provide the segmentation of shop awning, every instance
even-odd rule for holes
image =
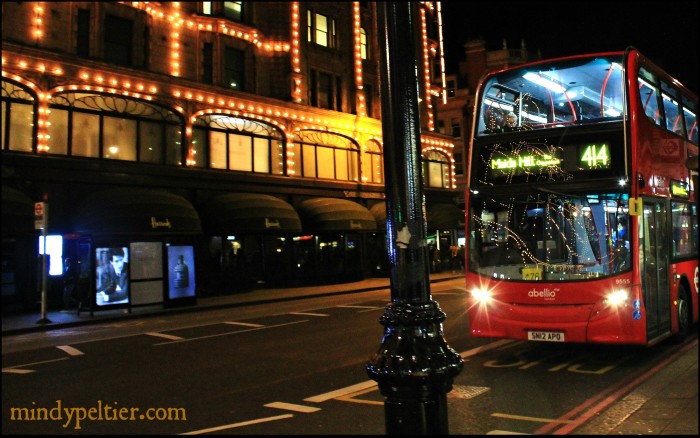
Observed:
[[[346,199],[330,198],[311,198],[300,202],[296,207],[302,221],[303,227],[306,232],[337,231],[377,231],[377,223],[374,217],[367,208],[355,202]]]
[[[464,226],[464,219],[462,211],[456,205],[447,204],[435,204],[426,208],[427,212],[427,225],[428,231],[433,232],[437,230],[446,231],[456,229],[462,229]],[[387,215],[385,202],[380,202],[373,205],[369,209],[376,221],[380,230],[386,230],[386,225]]]
[[[374,217],[376,221],[378,229],[385,231],[386,229],[386,222],[387,218],[386,207],[386,202],[379,202],[372,205],[369,210]]]
[[[235,233],[259,233],[263,232],[278,233],[301,233],[301,221],[296,211],[290,204],[279,198],[271,195],[250,193],[228,193],[215,196],[204,204],[200,210],[204,229],[207,234],[220,235]]]
[[[34,202],[25,194],[19,190],[3,185],[2,188],[2,236],[23,235],[34,233]]]
[[[465,225],[465,221],[464,214],[460,208],[452,204],[439,203],[427,207],[427,227],[429,232],[433,232],[437,230],[444,231],[458,229],[463,229]]]
[[[77,233],[92,234],[148,234],[152,233],[163,234],[201,234],[201,227],[199,215],[190,202],[181,196],[165,191],[133,187],[109,189],[87,196],[78,206],[75,210],[74,221],[74,228]]]

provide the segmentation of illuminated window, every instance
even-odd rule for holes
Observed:
[[[297,161],[295,170],[296,174],[309,178],[321,178],[348,181],[359,181],[359,150],[356,144],[346,137],[325,132],[309,130],[298,133],[296,142],[297,150],[301,152],[301,159]]]
[[[285,155],[283,136],[279,130],[271,125],[257,121],[220,114],[199,117],[195,122],[193,132],[194,153],[197,167],[207,167],[217,169],[282,175],[285,171]]]
[[[202,14],[207,15],[211,15],[212,13],[212,2],[202,2]]]
[[[365,156],[363,162],[363,177],[367,183],[383,183],[383,165],[381,148],[377,142],[373,141],[369,141],[365,150]]]
[[[365,60],[368,59],[368,53],[367,34],[365,28],[360,28],[360,49],[361,59]]]
[[[427,152],[422,161],[423,171],[423,182],[426,187],[441,188],[450,188],[450,166],[449,161],[445,155],[439,152],[433,150]]]
[[[243,14],[243,4],[242,0],[237,2],[224,2],[224,16],[234,21],[242,22]]]
[[[307,13],[307,40],[321,46],[332,48],[336,48],[337,46],[336,21],[322,14],[308,10]]]
[[[16,151],[32,152],[34,149],[34,106],[35,98],[28,91],[16,84],[3,79],[2,84],[2,149],[8,149]],[[6,127],[10,128],[6,133]]]
[[[132,99],[115,96],[84,93],[58,93],[50,99],[49,129],[48,152],[52,154],[65,154],[73,156],[147,162],[161,164],[179,165],[183,164],[182,131],[182,120],[175,112],[159,106]]]

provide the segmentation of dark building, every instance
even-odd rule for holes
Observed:
[[[36,309],[43,283],[41,252],[49,255],[47,286],[50,308],[62,305],[62,259],[70,258],[79,264],[78,299],[85,308],[185,303],[205,294],[229,293],[256,287],[350,281],[387,273],[383,164],[382,138],[377,13],[375,2],[3,2],[2,7],[2,248],[3,310]],[[455,204],[456,191],[453,138],[436,129],[438,103],[445,89],[438,2],[420,2],[416,29],[405,30],[417,46],[424,187],[428,234],[439,245],[452,245],[463,223],[463,213]],[[116,259],[125,265],[128,279],[102,293]]]

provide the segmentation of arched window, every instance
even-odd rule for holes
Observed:
[[[283,134],[273,125],[253,120],[221,114],[199,116],[193,124],[193,153],[196,167],[271,174],[284,175],[286,158]]]
[[[182,118],[175,112],[160,106],[120,96],[96,94],[88,92],[67,92],[54,94],[49,102],[50,107],[48,133],[48,153],[74,156],[121,160],[160,164],[183,165],[182,133]]]
[[[451,188],[450,173],[450,163],[448,158],[443,154],[434,150],[429,150],[424,156],[422,161],[423,171],[423,180],[424,186],[436,188]]]
[[[363,181],[369,183],[383,183],[383,167],[382,152],[379,143],[373,140],[369,140],[365,146],[364,156],[362,164],[362,171]]]
[[[343,136],[320,131],[309,130],[298,132],[295,139],[297,159],[295,163],[295,173],[306,178],[321,178],[348,181],[359,181],[359,148],[353,140]]]
[[[2,150],[8,150],[26,152],[34,152],[35,126],[35,105],[36,99],[30,92],[18,84],[2,79]]]

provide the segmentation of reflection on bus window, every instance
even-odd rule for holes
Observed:
[[[600,194],[581,197],[570,197],[552,194],[533,194],[525,197],[492,199],[483,198],[474,203],[471,217],[472,243],[470,264],[472,271],[498,279],[508,279],[549,281],[583,279],[612,275],[631,269],[627,195],[615,194]]]

